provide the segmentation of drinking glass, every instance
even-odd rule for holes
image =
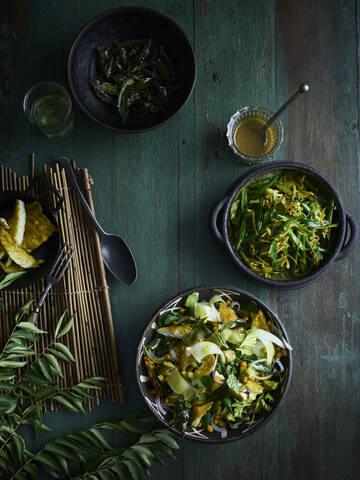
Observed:
[[[73,129],[74,123],[71,98],[65,89],[60,85],[54,82],[42,82],[33,86],[25,95],[23,103],[23,109],[29,121],[36,126],[49,138],[62,138],[69,134]]]

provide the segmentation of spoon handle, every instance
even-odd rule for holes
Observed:
[[[106,234],[100,225],[95,217],[86,200],[79,186],[72,167],[69,159],[63,156],[58,158],[58,162],[61,167],[63,167],[66,173],[67,177],[75,191],[78,197],[84,208],[88,214],[91,220],[94,224],[100,236],[100,237]]]
[[[300,87],[285,103],[284,105],[280,107],[280,108],[267,122],[262,128],[265,130],[274,122],[283,111],[287,109],[290,104],[301,94],[305,92],[309,91],[310,87],[308,84],[304,83]]]

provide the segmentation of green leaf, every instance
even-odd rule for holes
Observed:
[[[29,332],[22,330],[16,330],[12,335],[12,337],[22,339],[28,340],[32,342],[38,341],[39,339],[39,337]]]
[[[70,475],[68,465],[66,459],[62,456],[57,455],[59,454],[55,454],[55,457],[57,461],[60,465],[65,473],[70,477]],[[76,456],[75,457],[76,459]]]
[[[45,357],[48,361],[50,365],[53,369],[53,373],[58,376],[63,377],[63,376],[60,365],[59,364],[56,358],[53,354],[49,353],[47,353],[43,355],[45,356]]]
[[[54,338],[56,338],[66,314],[66,309],[65,311],[61,316],[56,326],[55,332],[54,334]]]
[[[27,383],[23,381],[19,381],[14,384],[15,388],[19,388],[27,394],[32,397],[35,393],[35,392],[32,386]]]
[[[143,473],[141,468],[134,462],[130,460],[124,460],[124,464],[126,465],[133,480],[142,480],[143,478]]]
[[[75,363],[75,359],[72,354],[68,348],[68,347],[61,343],[55,342],[54,345],[61,353],[63,353],[69,363],[70,362]]]
[[[69,361],[67,356],[66,356],[62,353],[54,349],[50,348],[48,348],[47,351],[49,352],[58,358],[59,358],[67,362]]]
[[[59,338],[65,335],[72,327],[74,323],[74,316],[73,316],[69,319],[68,323],[65,326],[55,337],[55,338]]]
[[[79,411],[78,407],[75,406],[69,401],[65,398],[59,394],[51,398],[56,401],[65,407],[69,410],[73,412],[79,412]]]
[[[7,274],[3,276],[1,276],[0,283],[0,289],[4,289],[20,277],[26,273],[26,271],[21,271],[19,272],[15,272]]]
[[[269,250],[269,254],[272,259],[274,265],[276,263],[277,257],[277,241],[275,240],[273,240],[270,246]]]
[[[0,391],[6,390],[7,391],[11,391],[15,389],[17,387],[14,384],[1,381],[0,382]]]
[[[88,430],[97,438],[97,439],[99,443],[103,448],[105,450],[111,450],[111,448],[103,436],[96,428],[93,427]]]
[[[12,370],[0,370],[0,381],[8,381],[14,379],[16,375],[14,374]]]
[[[234,391],[237,395],[238,394],[240,393],[239,388],[239,383],[237,377],[236,378],[235,374],[231,373],[228,377],[226,381],[227,384],[230,390]]]
[[[37,480],[38,478],[38,471],[36,465],[32,463],[29,463],[23,467],[24,471],[29,474],[32,479]]]
[[[18,325],[19,328],[29,331],[33,333],[40,333],[38,334],[49,333],[45,331],[40,329],[30,322],[20,322]]]
[[[27,363],[27,361],[14,361],[8,360],[10,361],[5,360],[1,360],[0,363],[0,367],[20,368],[26,365]]]
[[[24,454],[25,444],[23,438],[19,436],[20,435],[14,433],[12,437],[12,441],[15,447],[15,450],[17,459],[20,464],[24,462]]]
[[[54,383],[54,379],[49,363],[43,358],[38,357],[37,363],[43,375],[50,383]]]
[[[245,214],[246,208],[248,204],[247,190],[245,189],[242,190],[241,199],[241,210],[242,214]]]
[[[75,458],[74,454],[73,454],[66,448],[57,442],[55,441],[50,443],[49,443],[44,446],[43,449],[47,451],[58,455],[63,458],[71,460]]]
[[[23,377],[24,379],[36,385],[37,386],[41,386],[48,385],[48,384],[47,380],[43,378],[44,377],[38,373],[35,369],[33,369],[30,371],[25,373]]]
[[[211,390],[213,383],[213,381],[210,375],[203,375],[205,376],[200,376],[198,379],[198,385],[200,389],[203,389],[207,391]]]
[[[39,403],[38,402],[48,398],[58,391],[59,387],[58,385],[52,385],[54,386],[49,386],[45,388],[40,390],[35,394],[34,399],[35,403]]]
[[[56,474],[59,469],[59,467],[57,463],[48,455],[42,452],[40,452],[33,457],[33,461],[39,462],[46,470],[48,473],[57,475]]]

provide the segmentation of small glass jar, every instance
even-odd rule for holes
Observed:
[[[23,109],[28,120],[40,130],[49,138],[63,138],[69,134],[74,128],[74,118],[72,108],[72,101],[67,91],[60,85],[54,82],[40,82],[29,89],[23,100]]]
[[[241,151],[235,143],[235,132],[240,123],[247,119],[251,118],[259,120],[265,124],[270,119],[273,114],[274,113],[262,106],[246,106],[236,112],[231,118],[227,128],[227,136],[229,145],[238,157],[241,163],[250,164],[256,164],[273,157],[274,153],[277,152],[281,145],[283,140],[283,128],[280,120],[276,119],[269,128],[271,129],[272,141],[270,149],[264,154],[260,156],[250,156]]]

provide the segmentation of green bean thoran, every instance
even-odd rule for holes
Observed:
[[[298,176],[288,173],[281,173],[252,183],[242,189],[236,200],[232,203],[228,228],[230,241],[234,250],[248,267],[257,274],[269,279],[288,280],[295,277],[304,277],[310,273],[317,267],[330,251],[330,237],[332,229],[339,225],[332,222],[335,207],[333,199],[323,202],[319,198],[318,190],[307,176]]]

